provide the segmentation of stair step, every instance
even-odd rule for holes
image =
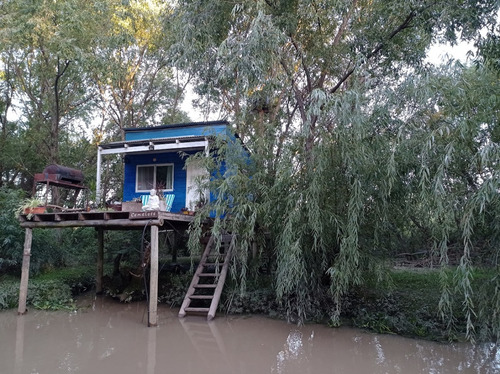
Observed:
[[[198,275],[201,277],[215,277],[219,276],[219,273],[199,273]]]
[[[213,295],[192,295],[188,297],[193,300],[208,300],[213,299]]]
[[[185,310],[185,312],[203,313],[207,313],[210,309],[211,308],[194,307],[187,307],[183,310]]]
[[[197,284],[193,286],[194,288],[205,289],[215,289],[217,285],[215,284]]]

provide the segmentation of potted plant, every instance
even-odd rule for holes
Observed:
[[[36,198],[27,198],[23,199],[15,210],[16,216],[24,213],[29,221],[32,218],[34,214],[40,214],[45,212],[45,207],[40,199]]]

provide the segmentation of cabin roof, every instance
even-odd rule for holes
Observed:
[[[197,127],[207,127],[219,125],[229,125],[228,121],[224,120],[217,120],[215,121],[192,122],[172,124],[156,126],[144,127],[126,128],[123,130],[127,133],[136,132],[140,132],[154,130],[172,129],[176,128]]]
[[[153,151],[196,150],[206,149],[208,138],[227,131],[229,123],[223,119],[218,121],[194,122],[165,125],[151,127],[129,128],[125,128],[125,141],[112,142],[98,145],[102,154],[131,153],[145,153]]]
[[[203,136],[221,134],[228,132],[228,121],[210,121],[208,122],[195,122],[166,125],[152,127],[132,128],[125,129],[125,141],[153,139],[193,136]]]

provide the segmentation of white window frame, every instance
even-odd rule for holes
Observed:
[[[153,175],[154,177],[154,185],[155,187],[157,183],[156,178],[157,174],[156,173],[156,169],[157,167],[166,166],[171,166],[172,170],[172,188],[165,188],[164,191],[173,191],[174,189],[175,176],[174,169],[174,164],[172,163],[165,163],[163,164],[146,164],[136,165],[136,169],[135,188],[135,192],[150,192],[151,188],[146,190],[140,190],[138,187],[139,168],[142,167],[153,167],[154,169]]]

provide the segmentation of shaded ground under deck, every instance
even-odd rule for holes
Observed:
[[[60,212],[37,214],[31,216],[19,215],[20,226],[25,229],[25,237],[18,309],[18,314],[25,314],[26,306],[32,239],[32,229],[38,228],[96,227],[98,234],[96,292],[102,292],[104,248],[104,230],[142,230],[149,226],[151,231],[150,288],[148,326],[156,326],[158,321],[157,312],[158,286],[158,233],[160,228],[182,230],[187,229],[189,224],[193,220],[193,216],[175,213],[159,211],[135,212],[110,211],[92,212]]]

